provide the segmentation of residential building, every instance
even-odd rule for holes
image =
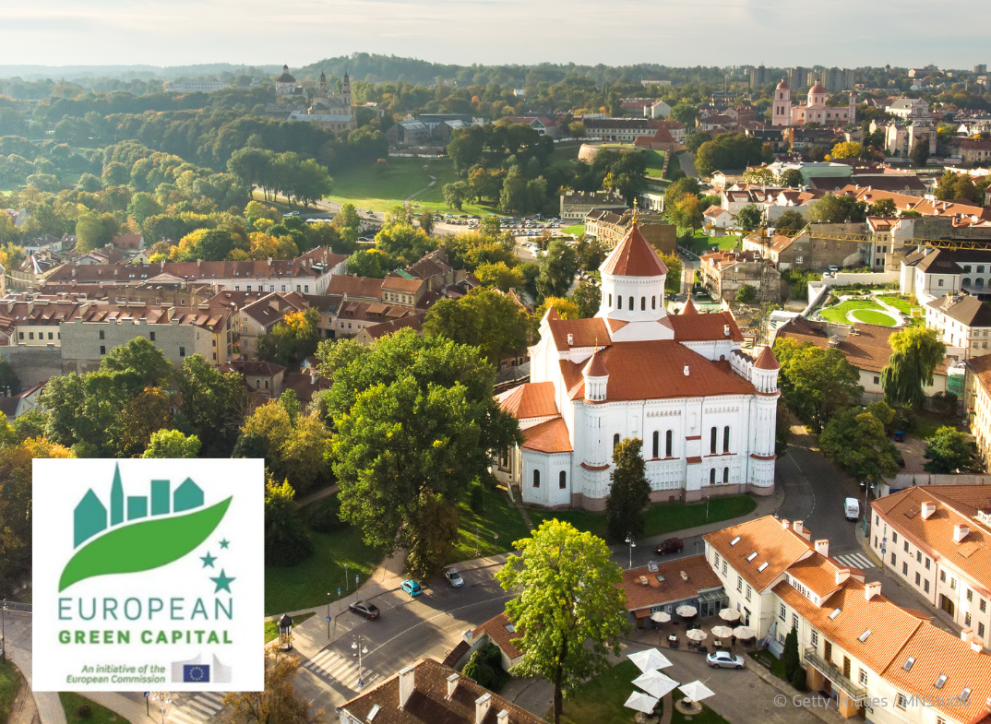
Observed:
[[[719,251],[702,255],[699,272],[702,284],[713,298],[731,302],[735,300],[737,292],[744,286],[760,288],[762,269],[769,263],[761,260],[758,252],[750,251]],[[767,270],[770,282],[776,291],[780,285],[780,272],[773,268]]]
[[[827,92],[836,93],[845,90],[853,90],[856,86],[859,75],[855,70],[844,68],[835,68],[813,70],[809,71],[806,78],[808,84],[818,84],[824,87]]]
[[[798,90],[813,85],[813,81],[810,80],[812,72],[807,69],[800,67],[796,67],[786,70],[786,82],[791,89]]]
[[[695,607],[702,619],[714,615],[729,605],[722,582],[709,565],[705,556],[697,555],[659,563],[652,561],[646,566],[624,570],[622,583],[618,585],[625,593],[627,609],[633,617],[637,627],[641,628],[654,612],[662,611],[674,616],[676,607],[687,605]]]
[[[585,235],[593,236],[608,246],[613,247],[621,241],[628,232],[633,221],[633,212],[628,210],[619,215],[610,212],[596,209],[589,213],[585,218]],[[650,215],[638,214],[637,219],[638,227],[642,236],[658,251],[665,254],[675,254],[677,247],[677,230],[675,225],[669,224],[661,215]]]
[[[703,212],[705,219],[705,226],[704,230],[707,235],[714,236],[720,236],[725,234],[725,230],[730,228],[734,223],[733,215],[721,206],[711,206]]]
[[[522,636],[522,632],[518,631],[505,613],[501,613],[472,630],[464,635],[470,646],[467,656],[491,643],[500,650],[502,668],[507,672],[521,662],[523,654],[516,648],[515,641]]]
[[[643,454],[654,500],[697,500],[706,495],[748,491],[763,495],[773,493],[775,456],[774,449],[778,364],[768,348],[755,360],[741,351],[742,336],[730,312],[699,314],[690,303],[677,317],[666,313],[664,291],[667,267],[634,224],[600,267],[602,300],[599,312],[591,319],[562,320],[552,307],[541,321],[539,342],[530,349],[531,382],[499,395],[501,406],[520,420],[524,441],[517,449],[498,451],[497,476],[519,488],[523,502],[548,507],[580,507],[602,510],[608,495],[614,445],[626,436],[645,440]]]
[[[626,211],[627,207],[625,200],[616,190],[591,192],[577,191],[570,191],[561,195],[560,200],[560,219],[583,220],[588,213],[595,209],[614,210]]]
[[[408,666],[389,679],[365,691],[338,708],[341,724],[544,724],[543,720],[504,698],[485,689],[469,678],[446,666],[431,659],[423,659],[418,663]]]
[[[819,82],[810,87],[805,106],[792,106],[790,86],[783,78],[776,88],[772,109],[772,126],[803,126],[809,123],[831,126],[853,124],[856,120],[856,95],[851,92],[847,107],[838,107],[826,106],[828,91]]]
[[[966,139],[959,142],[959,152],[963,162],[967,164],[971,164],[975,165],[991,163],[991,140],[985,139],[980,140]]]
[[[751,68],[749,72],[749,80],[751,88],[753,89],[771,84],[773,82],[774,72],[761,64],[760,66]]]
[[[308,306],[306,299],[300,294],[294,292],[288,293],[270,292],[263,297],[243,306],[237,312],[240,358],[244,360],[259,360],[258,340],[272,331],[276,325],[283,321],[288,313],[304,311]]]
[[[631,143],[641,136],[653,136],[658,127],[655,121],[644,118],[592,118],[587,116],[581,119],[587,136],[600,138],[605,141]]]
[[[892,120],[885,122],[872,121],[870,127],[871,134],[879,130],[884,134],[884,150],[893,155],[907,157],[919,142],[925,143],[930,154],[936,154],[938,139],[936,128],[932,121],[919,119],[914,121],[906,121]]]
[[[947,348],[947,356],[961,360],[988,354],[988,344],[991,339],[991,307],[973,296],[957,293],[949,293],[942,297],[934,299],[925,305],[927,327],[938,330],[943,341]]]
[[[15,297],[0,300],[0,329],[8,336],[10,345],[61,347],[61,325],[70,320],[77,314],[80,304],[75,300],[52,298],[30,299],[22,302]]]
[[[277,399],[283,391],[283,381],[287,370],[283,366],[273,363],[259,360],[253,361],[240,359],[234,360],[221,368],[222,372],[233,371],[237,372],[244,377],[247,388],[253,393],[265,399]]]
[[[870,542],[872,549],[888,570],[903,581],[913,593],[948,614],[959,625],[972,631],[982,643],[987,643],[991,624],[991,485],[931,485],[922,487],[910,487],[875,500],[871,505],[873,523]]]
[[[951,294],[963,292],[977,296],[991,291],[991,250],[963,250],[934,249],[923,247],[904,257],[901,263],[900,291],[904,294],[914,294],[919,301],[923,303]]]
[[[964,405],[970,422],[970,429],[977,445],[979,455],[985,470],[991,471],[991,354],[967,359]]]
[[[382,337],[408,327],[420,335],[425,314],[419,313],[413,313],[394,319],[373,324],[363,325],[354,337],[357,342],[365,346],[369,346]]]
[[[657,100],[643,107],[643,115],[652,119],[667,119],[672,111],[672,107],[662,100]]]

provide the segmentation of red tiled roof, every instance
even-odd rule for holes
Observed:
[[[524,419],[559,415],[555,400],[554,382],[543,382],[541,383],[527,383],[497,396],[501,409],[519,419]]]
[[[601,272],[618,276],[653,277],[667,274],[668,270],[656,251],[642,235],[635,224],[627,233],[623,239],[609,255],[600,267]]]
[[[583,370],[583,375],[591,377],[601,377],[608,376],[609,372],[602,359],[602,356],[597,349],[590,358],[588,363]]]
[[[649,571],[647,567],[635,568],[623,572],[623,582],[619,585],[626,593],[627,610],[632,611],[677,602],[695,597],[701,591],[718,588],[723,585],[712,569],[704,556],[698,555],[662,563],[657,567],[657,571]],[[665,580],[660,581],[658,575]]]
[[[666,317],[673,327],[675,334],[675,339],[682,342],[687,341],[703,341],[721,339],[726,339],[739,342],[743,341],[743,336],[739,329],[731,312],[727,311],[707,314],[690,313],[686,316],[684,310],[681,315],[675,315]],[[725,328],[728,324],[730,335],[725,335]]]
[[[515,659],[523,654],[517,649],[513,642],[522,636],[522,632],[514,630],[511,632],[507,627],[512,625],[506,613],[501,613],[473,630],[473,640],[484,634],[511,659]]]
[[[573,448],[571,444],[567,427],[563,419],[559,417],[525,429],[522,432],[524,438],[523,449],[531,450],[550,454],[572,452]]]
[[[772,351],[770,346],[766,346],[755,363],[755,367],[759,369],[772,370],[780,369],[780,365]]]
[[[590,347],[608,342],[611,338],[605,322],[602,318],[590,318],[570,320],[556,319],[556,312],[548,319],[550,330],[557,350],[566,350],[572,347]],[[572,334],[572,342],[569,346],[568,334]]]

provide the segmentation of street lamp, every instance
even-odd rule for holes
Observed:
[[[351,647],[356,653],[352,656],[358,656],[359,660],[359,675],[358,686],[360,690],[364,686],[363,681],[363,677],[362,658],[364,654],[368,654],[368,650],[364,643],[359,643],[365,640],[359,634],[353,641]]]
[[[632,533],[628,533],[625,541],[629,547],[629,568],[632,569],[632,549],[637,546],[634,541]]]
[[[0,662],[5,661],[6,654],[5,651],[5,612],[7,609],[7,602],[5,598],[0,605]]]
[[[168,706],[173,704],[168,692],[158,692],[152,694],[151,699],[153,701],[160,702],[161,720],[162,724],[165,724],[165,720],[168,708]]]

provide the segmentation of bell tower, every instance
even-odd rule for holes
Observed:
[[[785,79],[782,79],[775,90],[772,113],[772,126],[790,126],[792,117],[790,93],[790,88]]]
[[[347,109],[349,114],[352,105],[352,101],[350,81],[347,71],[346,71],[343,77],[342,90],[342,100]]]

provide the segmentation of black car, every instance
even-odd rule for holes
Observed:
[[[367,619],[372,620],[377,619],[380,614],[379,610],[375,605],[362,601],[359,601],[349,604],[349,610]]]
[[[659,555],[663,555],[680,552],[684,549],[684,541],[679,538],[668,538],[655,547],[655,553]]]

